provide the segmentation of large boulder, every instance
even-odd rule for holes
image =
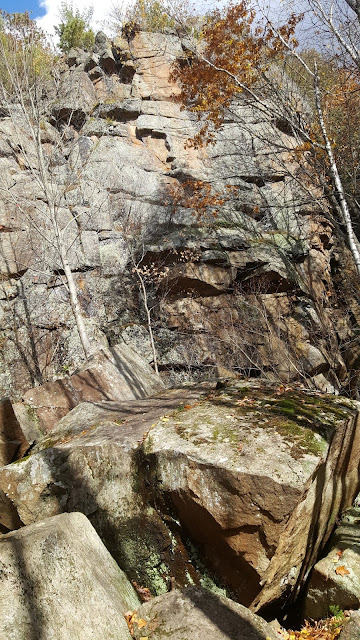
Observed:
[[[339,637],[339,640],[360,640],[360,611],[355,611],[351,613],[350,619],[342,631]]]
[[[77,129],[81,129],[85,122],[88,115],[96,104],[96,96],[93,84],[85,71],[75,71],[64,76],[62,80],[60,89],[57,93],[57,98],[52,108],[52,115],[55,121],[61,121],[68,124],[70,123]]]
[[[264,620],[244,607],[221,595],[217,595],[199,587],[189,587],[182,592],[176,591],[160,596],[143,604],[136,613],[133,626],[135,640],[147,637],[151,640],[160,640],[165,637],[174,640],[235,640],[280,640],[281,636]]]
[[[132,579],[158,593],[166,592],[170,585],[170,577],[176,575],[181,583],[191,566],[184,546],[177,543],[153,500],[148,466],[143,453],[143,441],[151,428],[166,412],[174,410],[178,405],[197,401],[204,390],[200,388],[166,392],[154,398],[121,403],[109,402],[80,404],[61,420],[54,431],[38,445],[34,453],[22,461],[2,468],[0,484],[24,525],[30,524],[65,511],[80,511],[87,515],[115,559]]]
[[[51,382],[30,390],[23,395],[23,404],[31,409],[32,420],[44,433],[52,430],[59,420],[73,408],[82,402],[118,401],[139,399],[153,394],[163,388],[163,383],[146,361],[133,351],[125,344],[121,344],[109,350],[101,350],[97,352],[73,375]],[[18,410],[18,416],[25,413]]]
[[[260,385],[250,388],[242,383],[226,389],[221,395],[174,413],[154,426],[144,444],[161,497],[196,545],[203,560],[241,603],[258,610],[275,601],[294,597],[303,584],[322,546],[330,534],[340,509],[351,504],[359,483],[358,458],[360,451],[360,435],[357,405],[326,397],[314,397],[302,392],[274,395]]]
[[[154,398],[122,403],[106,402],[80,404],[61,420],[54,431],[40,443],[28,458],[0,469],[0,486],[25,525],[64,511],[80,511],[87,515],[113,555],[130,577],[158,594],[168,591],[172,576],[180,587],[192,582],[222,586],[240,602],[257,610],[296,596],[332,529],[340,510],[350,505],[358,489],[358,462],[360,446],[357,404],[347,400],[311,395],[301,391],[286,394],[258,383],[235,383],[218,394],[205,387],[167,391]]]
[[[360,544],[360,508],[356,507],[345,512],[341,524],[336,530],[331,540],[329,553],[316,564],[311,574],[305,602],[305,617],[315,619],[325,618],[328,614],[330,606],[337,606],[342,610],[356,609],[360,608],[360,568],[359,564]]]
[[[117,565],[84,515],[76,513],[57,516],[0,537],[0,636],[9,640],[28,640],[32,639],[53,640],[67,640],[72,637],[81,640],[130,640],[130,635],[123,615],[127,610],[138,606],[138,599],[132,586]]]

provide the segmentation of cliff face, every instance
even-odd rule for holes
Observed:
[[[297,143],[281,118],[269,118],[240,97],[213,146],[198,150],[185,147],[186,140],[196,132],[195,119],[173,100],[180,90],[169,81],[170,64],[181,54],[184,46],[176,35],[138,33],[130,42],[119,38],[111,44],[99,33],[92,52],[72,51],[42,98],[41,143],[47,158],[46,174],[55,198],[87,325],[95,341],[113,344],[123,340],[153,361],[135,264],[142,258],[138,271],[145,279],[160,367],[176,379],[224,368],[251,375],[264,375],[284,381],[309,378],[322,390],[355,387],[357,362],[356,331],[359,309],[351,288],[351,260],[345,247],[338,238],[322,196],[295,157]],[[39,175],[39,157],[20,108],[3,109],[0,121],[1,202],[0,207],[0,308],[2,355],[0,386],[2,394],[16,394],[46,379],[73,371],[82,361],[82,353],[47,218],[47,205]],[[204,211],[210,184],[216,203],[199,222],[196,214]],[[197,192],[189,189],[196,180]]]

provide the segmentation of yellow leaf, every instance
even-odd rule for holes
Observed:
[[[147,625],[147,622],[143,619],[139,619],[135,622],[137,622],[137,625],[139,629],[141,629]]]

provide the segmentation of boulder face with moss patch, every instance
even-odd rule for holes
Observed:
[[[154,476],[162,499],[196,546],[200,562],[210,568],[218,583],[228,588],[238,601],[257,610],[272,603],[295,595],[306,578],[319,550],[328,537],[340,509],[350,504],[355,494],[358,481],[357,462],[360,450],[360,436],[356,406],[345,401],[311,396],[303,392],[275,395],[260,386],[248,390],[238,384],[219,395],[177,411],[153,428],[145,442],[145,452],[152,462]]]

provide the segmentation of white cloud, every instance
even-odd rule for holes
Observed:
[[[92,25],[95,31],[105,28],[103,22],[107,19],[109,12],[114,4],[116,4],[116,0],[95,0],[92,3],[87,0],[75,0],[73,6],[81,10],[88,9],[92,4],[94,11]],[[47,33],[54,35],[54,25],[59,24],[59,11],[62,1],[63,0],[40,0],[39,4],[47,13],[42,17],[37,19],[39,26]]]

